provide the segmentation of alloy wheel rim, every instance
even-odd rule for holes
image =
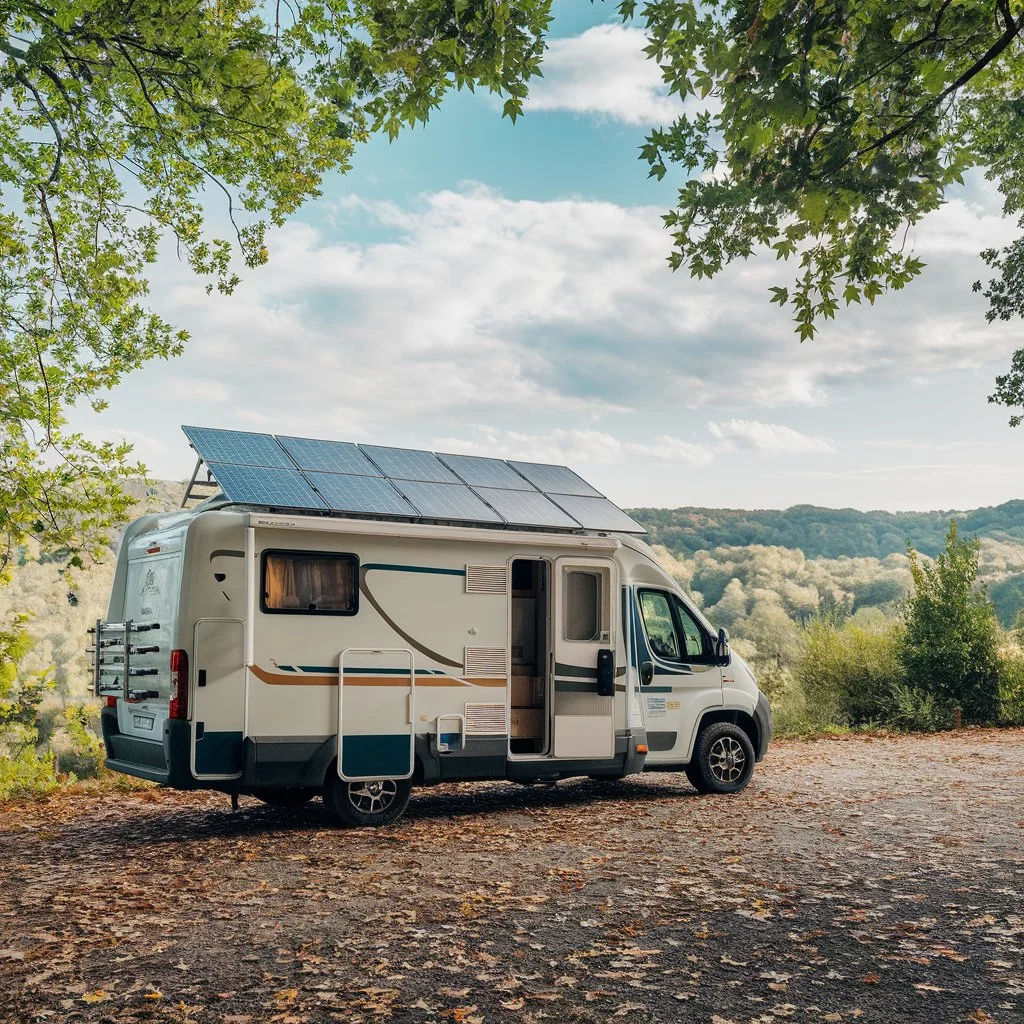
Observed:
[[[375,814],[383,813],[393,804],[397,796],[397,784],[392,780],[353,782],[348,785],[348,798],[350,803],[354,808],[362,813]]]
[[[711,773],[718,782],[731,785],[741,778],[746,767],[747,757],[743,748],[736,739],[730,736],[724,736],[714,741],[709,754],[709,766]]]

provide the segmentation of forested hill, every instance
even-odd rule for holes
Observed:
[[[662,544],[677,556],[727,546],[765,545],[799,549],[808,557],[885,557],[893,553],[905,553],[908,542],[923,553],[933,556],[941,550],[951,517],[956,519],[962,535],[1024,542],[1024,500],[1014,500],[1001,505],[968,511],[896,512],[833,509],[801,504],[782,510],[739,510],[686,507],[674,509],[640,508],[629,512],[650,531],[649,543]]]

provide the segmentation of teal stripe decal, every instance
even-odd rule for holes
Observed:
[[[372,570],[380,570],[404,572],[449,575],[465,577],[465,569],[454,569],[379,563],[364,563],[360,568],[365,571]]]
[[[661,686],[647,685],[642,687],[642,693],[668,693],[673,691],[673,687],[669,686]]]

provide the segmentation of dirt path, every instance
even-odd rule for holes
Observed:
[[[190,1021],[241,1024],[318,1022],[642,1021],[753,1022],[1024,1022],[1024,731],[934,737],[777,743],[746,792],[735,798],[698,798],[679,775],[661,774],[607,785],[581,781],[531,789],[509,784],[447,786],[415,793],[406,819],[387,831],[336,831],[317,803],[299,812],[279,812],[250,800],[233,816],[224,796],[147,792],[67,797],[0,810],[0,1021]]]

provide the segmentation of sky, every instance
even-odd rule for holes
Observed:
[[[1020,323],[989,325],[970,283],[985,274],[977,253],[1015,236],[991,187],[978,177],[914,229],[907,243],[929,265],[921,279],[870,307],[845,310],[812,341],[798,342],[789,313],[769,304],[769,284],[789,284],[786,265],[764,256],[733,265],[709,283],[667,269],[670,240],[660,221],[682,179],[652,180],[637,156],[647,130],[672,120],[679,102],[665,94],[656,65],[644,58],[642,29],[621,24],[609,4],[558,1],[542,72],[516,125],[500,117],[500,101],[487,95],[453,94],[426,124],[393,142],[377,138],[356,153],[353,171],[327,179],[323,195],[272,236],[270,264],[248,276],[232,297],[212,295],[171,258],[153,275],[152,305],[193,336],[183,357],[134,372],[112,393],[106,412],[76,411],[71,423],[95,437],[127,437],[156,478],[187,478],[195,461],[179,426],[184,423],[568,464],[621,506],[782,508],[801,503],[866,509],[968,509],[1021,497],[1023,428],[1010,430],[1007,410],[986,403],[995,378],[1023,339]]]

